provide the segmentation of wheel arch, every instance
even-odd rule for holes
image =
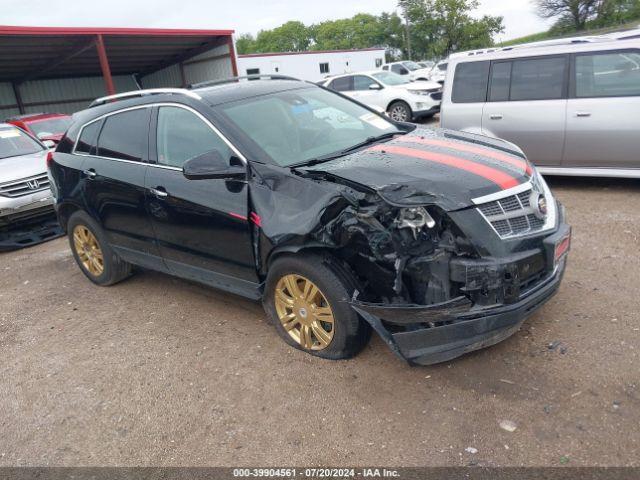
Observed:
[[[65,202],[57,207],[56,211],[58,220],[64,232],[67,233],[67,227],[69,220],[72,215],[78,211],[83,210],[81,206],[75,203],[71,202]]]

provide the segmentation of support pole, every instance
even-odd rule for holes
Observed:
[[[116,93],[112,77],[109,63],[106,51],[102,34],[96,34],[96,46],[101,68],[106,90],[107,95],[113,95]]]
[[[181,62],[179,64],[179,68],[181,77],[181,81],[182,85],[181,86],[182,88],[186,88],[188,84],[187,83],[186,74],[184,64],[185,63]]]
[[[234,77],[238,77],[238,70],[236,56],[234,43],[232,35],[229,35],[227,41],[229,52],[230,57],[232,65],[232,72]]]
[[[24,104],[22,98],[19,86],[19,84],[15,82],[12,82],[12,86],[14,94],[16,101],[20,114],[24,114],[25,112]]]

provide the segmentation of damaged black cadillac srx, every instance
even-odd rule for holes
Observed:
[[[423,365],[441,362],[496,343],[514,333],[525,319],[557,291],[563,274],[571,235],[562,207],[516,145],[486,137],[395,122],[339,94],[295,79],[273,77],[245,81],[240,79],[192,88],[140,91],[100,99],[74,117],[74,122],[48,164],[58,217],[67,232],[74,257],[83,273],[97,285],[111,285],[127,277],[135,266],[161,271],[261,301],[279,333],[288,344],[322,358],[341,359],[360,352],[374,329],[400,358]]]

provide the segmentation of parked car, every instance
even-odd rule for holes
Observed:
[[[6,120],[6,122],[17,126],[27,132],[43,141],[51,141],[54,145],[58,143],[69,126],[72,121],[71,116],[58,113],[37,113],[35,114],[28,114],[12,117]]]
[[[388,71],[399,75],[406,76],[412,81],[420,80],[425,81],[429,80],[430,69],[424,68],[415,62],[411,61],[402,61],[385,64],[380,68],[384,71]]]
[[[49,152],[48,148],[35,138],[13,125],[0,122],[0,228],[12,227],[53,215],[53,199],[49,186],[49,181],[47,176],[46,161]]]
[[[445,86],[441,123],[446,127],[505,139],[520,146],[532,162],[545,174],[640,177],[640,157],[638,153],[638,134],[640,127],[640,39],[628,40],[605,40],[507,49],[479,55],[458,55],[450,58],[451,73]]]
[[[435,64],[435,62],[431,61],[419,61],[421,62],[416,62],[419,66],[425,69],[431,70]]]
[[[133,264],[193,280],[260,301],[286,343],[321,358],[338,359],[353,356],[365,346],[373,328],[399,356],[419,365],[440,362],[495,343],[511,335],[529,315],[556,293],[563,274],[571,234],[562,209],[543,180],[516,146],[503,141],[453,131],[425,129],[412,124],[395,122],[345,97],[306,82],[284,79],[214,82],[190,90],[170,89],[133,92],[97,100],[93,107],[79,113],[49,162],[58,217],[67,230],[71,249],[81,271],[96,285],[111,285],[130,276]]]
[[[400,75],[384,71],[373,71],[354,74],[349,74],[332,77],[324,82],[323,86],[339,92],[367,105],[387,112],[389,117],[397,121],[410,121],[430,117],[439,112],[442,95],[442,87],[436,83],[424,81],[411,82]]]
[[[434,66],[433,66],[428,75],[428,80],[441,84],[439,85],[444,85],[447,71],[448,67],[448,61],[444,60],[439,62]]]

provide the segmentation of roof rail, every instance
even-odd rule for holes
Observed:
[[[188,88],[193,89],[201,88],[229,83],[237,82],[241,80],[257,80],[261,79],[280,80],[303,81],[303,80],[293,77],[284,75],[276,74],[259,74],[253,75],[231,77],[224,79],[207,81],[189,85]]]
[[[185,95],[198,100],[202,98],[194,92],[180,88],[158,88],[154,89],[146,89],[131,91],[103,97],[94,100],[89,106],[89,108],[104,104],[108,102],[123,100],[125,99],[157,94],[172,94]]]

